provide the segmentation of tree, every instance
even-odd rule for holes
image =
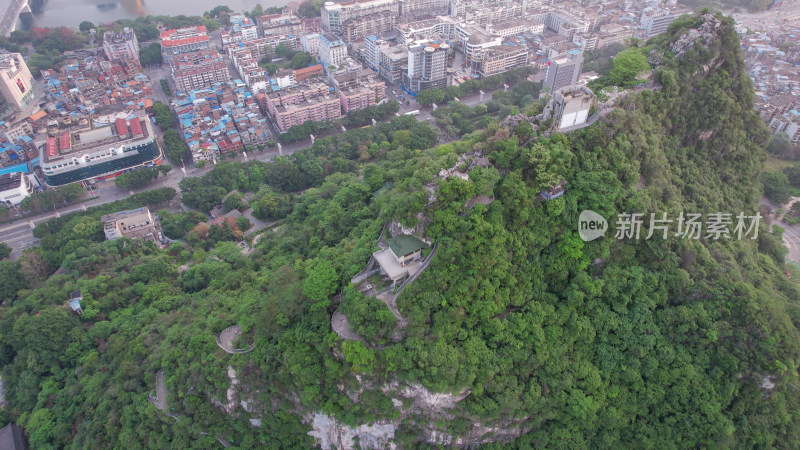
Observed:
[[[291,60],[291,64],[292,68],[296,69],[300,69],[309,66],[312,62],[312,57],[309,53],[305,52],[298,52],[293,56]]]
[[[82,32],[87,32],[91,30],[96,28],[96,27],[92,22],[88,21],[82,21],[79,25],[79,30]]]
[[[10,255],[11,252],[11,248],[5,243],[0,243],[0,260],[2,260],[6,258]]]
[[[24,289],[27,285],[27,284],[21,272],[18,264],[12,261],[0,261],[0,303],[5,300],[9,299],[14,300],[17,298],[17,293],[20,289]]]
[[[635,84],[635,78],[641,73],[651,69],[645,56],[639,48],[630,48],[618,54],[613,61],[613,69],[611,70],[610,77],[612,83],[618,86],[626,86]]]
[[[269,75],[273,75],[278,71],[279,67],[276,63],[268,62],[270,63],[266,63],[262,66]]]
[[[177,122],[177,118],[168,106],[160,102],[154,102],[152,109],[155,116],[157,125],[163,130],[166,130],[174,127]]]
[[[224,199],[223,204],[227,210],[233,210],[241,210],[240,211],[244,209],[244,205],[242,201],[242,195],[237,192],[232,192]]]
[[[444,101],[446,95],[444,91],[438,88],[430,88],[432,89],[421,90],[417,95],[416,99],[421,105],[425,106],[429,106],[435,103],[441,105]]]
[[[797,158],[798,151],[793,146],[787,134],[783,132],[779,132],[774,134],[766,148],[768,152],[782,158]]]
[[[790,197],[788,188],[789,186],[789,181],[787,175],[781,172],[768,172],[762,177],[762,181],[764,189],[764,194],[766,197],[780,205],[782,205],[789,201]]]
[[[160,170],[154,167],[152,168],[144,168],[125,173],[120,175],[115,178],[115,184],[119,187],[126,189],[132,189],[139,188],[148,184],[155,180],[159,176]]]
[[[177,130],[170,128],[164,132],[163,136],[165,145],[165,151],[167,158],[175,164],[179,164],[184,160],[190,160],[191,156],[188,145],[187,145],[182,136]]]
[[[329,297],[338,289],[338,276],[331,262],[327,260],[317,258],[306,262],[305,270],[304,272],[305,276],[302,289],[303,294],[314,302],[313,308],[319,309],[327,307],[329,303]]]
[[[284,42],[281,42],[275,47],[274,51],[276,55],[286,60],[291,60],[295,54],[295,51],[290,48],[289,45]]]
[[[140,63],[144,66],[150,65],[161,64],[162,62],[162,54],[161,47],[160,43],[152,43],[146,47],[140,49]]]

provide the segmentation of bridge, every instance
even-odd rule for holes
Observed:
[[[0,6],[0,36],[8,37],[14,29],[19,15],[23,12],[31,12],[27,0],[10,0],[5,4]]]

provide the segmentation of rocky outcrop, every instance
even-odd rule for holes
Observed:
[[[306,418],[310,423],[313,429],[308,434],[315,438],[317,445],[324,450],[335,449],[343,449],[348,450],[357,448],[368,449],[392,449],[397,448],[392,441],[396,430],[396,425],[390,422],[384,423],[365,424],[357,427],[351,427],[343,424],[335,419],[321,413],[315,413],[311,416]],[[358,443],[356,447],[356,439]]]
[[[702,16],[703,23],[699,29],[691,29],[671,44],[670,49],[679,57],[683,54],[690,48],[698,43],[709,49],[712,42],[719,34],[715,31],[721,26],[721,21],[712,14],[706,14]]]

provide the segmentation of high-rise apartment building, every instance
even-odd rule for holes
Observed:
[[[194,52],[186,53],[175,56],[170,63],[171,67],[171,73],[176,85],[177,89],[184,93],[211,86],[217,83],[230,81],[230,75],[227,63],[213,50],[200,50]]]
[[[418,41],[409,45],[408,50],[408,66],[407,70],[403,75],[403,84],[405,88],[412,93],[416,93],[422,90],[435,87],[440,88],[447,88],[449,81],[447,74],[447,54],[450,48],[448,44],[425,41]]]
[[[407,69],[408,59],[408,49],[405,45],[399,44],[394,44],[383,40],[373,35],[369,35],[365,40],[364,54],[367,65],[377,72],[379,76],[386,80],[391,84],[401,83],[403,79],[403,73]]]
[[[26,108],[31,104],[35,97],[33,86],[33,77],[20,53],[0,53],[0,101],[0,117],[4,117],[14,112],[18,112]]]
[[[131,29],[126,27],[121,31],[114,32],[108,31],[103,34],[103,48],[107,58],[112,61],[139,61],[139,44],[135,32]]]
[[[583,67],[584,59],[581,50],[573,50],[564,55],[555,59],[549,63],[542,88],[542,92],[551,94],[556,91],[565,87],[577,84]]]
[[[271,93],[262,93],[258,95],[262,107],[272,118],[279,131],[283,133],[293,126],[302,124],[308,121],[323,121],[337,119],[342,116],[339,96],[331,95],[330,88],[326,83],[309,81],[301,85]]]
[[[321,24],[324,31],[333,32],[345,32],[345,22],[350,19],[357,20],[368,15],[384,12],[388,12],[397,16],[399,12],[399,4],[398,0],[367,0],[365,1],[345,2],[339,3],[330,1],[323,4],[320,10],[321,16]]]
[[[320,36],[319,43],[319,61],[328,66],[339,66],[344,62],[347,57],[347,47],[344,41],[332,33],[325,33]]]

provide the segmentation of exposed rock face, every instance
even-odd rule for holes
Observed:
[[[226,393],[226,397],[227,403],[223,404],[215,398],[211,398],[211,403],[223,409],[227,414],[232,415],[235,409],[239,406],[236,401],[237,395],[237,388],[239,381],[236,375],[235,369],[229,364],[227,374],[232,383]]]
[[[708,48],[713,40],[717,35],[716,31],[721,24],[721,21],[711,14],[702,15],[703,23],[700,29],[691,29],[677,40],[671,44],[671,50],[679,57],[700,40],[702,45]]]
[[[424,411],[433,414],[443,414],[447,410],[454,408],[457,404],[469,395],[471,391],[469,389],[459,394],[433,393],[420,384],[411,384],[398,389],[398,385],[394,383],[383,388],[384,393],[388,393],[394,391],[402,397],[415,400],[410,408]]]
[[[314,413],[312,418],[307,418],[311,423],[313,430],[307,434],[317,439],[317,443],[323,450],[336,449],[344,449],[348,450],[356,448],[355,439],[358,438],[358,447],[366,449],[392,449],[397,448],[393,442],[396,427],[395,423],[380,423],[360,425],[354,428],[340,423],[335,419],[320,413]]]

